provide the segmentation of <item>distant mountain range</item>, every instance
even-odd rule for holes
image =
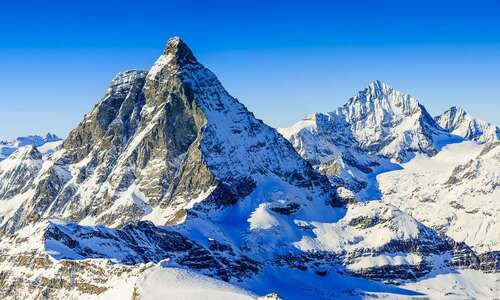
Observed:
[[[29,136],[23,137],[19,137],[11,141],[0,141],[0,160],[4,159],[13,153],[19,148],[25,146],[29,146],[29,145],[37,147],[42,147],[48,143],[52,143],[52,145],[57,144],[57,142],[62,141],[62,139],[55,135],[48,132],[44,137],[36,135]],[[46,146],[49,147],[49,145]]]
[[[317,113],[286,129],[275,130],[256,118],[245,106],[230,95],[212,72],[203,66],[179,37],[173,37],[149,71],[132,70],[117,74],[97,105],[63,141],[54,136],[21,138],[3,145],[7,151],[0,165],[0,293],[1,299],[171,299],[182,296],[186,299],[405,299],[415,297],[492,298],[497,295],[500,276],[500,151],[498,128],[453,108],[434,119],[417,99],[376,80],[331,113]]]

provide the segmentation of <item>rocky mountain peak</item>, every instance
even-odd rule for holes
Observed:
[[[500,139],[500,129],[492,124],[479,119],[475,118],[459,106],[453,106],[439,116],[435,117],[435,121],[444,129],[450,133],[480,143],[493,142]]]
[[[147,89],[153,87],[154,83],[169,78],[169,76],[179,72],[185,67],[190,66],[196,66],[201,67],[191,50],[179,37],[172,37],[168,42],[164,51],[156,61],[150,70],[147,76],[148,80],[152,82],[146,85]]]
[[[54,141],[58,141],[62,139],[55,134],[53,134],[49,132],[45,136],[45,141],[50,142]]]
[[[387,160],[392,159],[398,162],[407,162],[417,153],[421,153],[431,156],[438,152],[441,141],[446,141],[451,136],[438,125],[419,102],[413,96],[401,92],[376,79],[348,100],[346,104],[329,113],[317,113],[298,122],[289,128],[280,129],[281,133],[290,141],[297,151],[315,167],[321,173],[327,175],[333,184],[347,187],[353,191],[359,192],[366,188],[369,180],[365,177],[375,168],[383,164],[392,167]]]
[[[370,113],[375,113],[374,117],[383,118],[388,118],[411,115],[416,112],[421,111],[423,107],[419,103],[417,99],[408,94],[399,91],[394,89],[389,85],[378,80],[375,80],[366,87],[351,98],[349,100],[341,109],[345,111],[350,111],[350,115],[356,118],[365,116]]]
[[[173,57],[178,64],[197,63],[197,60],[188,46],[180,37],[177,36],[170,38],[167,44],[166,48],[164,52],[165,55]]]
[[[376,152],[381,155],[401,161],[405,161],[412,157],[412,152],[419,152],[431,155],[436,153],[433,143],[433,136],[445,134],[416,98],[408,94],[398,91],[379,81],[374,81],[350,99],[347,103],[330,114],[337,115],[337,119],[343,119],[350,127],[354,138],[362,148],[371,152]]]

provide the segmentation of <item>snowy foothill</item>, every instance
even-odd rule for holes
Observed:
[[[500,145],[495,147],[484,154],[480,154],[491,145],[466,141],[461,143],[447,145],[437,155],[430,157],[423,155],[418,155],[412,160],[402,165],[402,169],[377,175],[377,179],[383,196],[381,201],[394,205],[429,226],[439,229],[457,241],[463,241],[480,252],[495,251],[500,250],[500,210],[499,206],[500,192],[500,161],[499,157]]]
[[[258,299],[256,295],[228,283],[198,274],[194,272],[182,269],[157,267],[146,271],[142,277],[137,281],[137,292],[142,300],[176,299],[181,300],[213,299],[226,300],[243,300]]]

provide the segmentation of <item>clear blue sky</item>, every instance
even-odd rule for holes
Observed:
[[[500,4],[479,0],[462,3],[458,1],[342,1],[48,1],[4,1],[0,8],[0,138],[51,131],[63,136],[73,128],[101,97],[115,73],[129,69],[148,69],[163,49],[169,36],[179,35],[189,44],[200,61],[216,73],[229,92],[249,107],[257,116],[273,126],[286,126],[315,111],[329,111],[344,103],[349,97],[375,79],[379,79],[418,98],[432,114],[438,114],[452,104],[459,104],[476,116],[500,125]]]

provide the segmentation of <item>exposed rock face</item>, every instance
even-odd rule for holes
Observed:
[[[469,246],[462,242],[452,242],[453,248],[453,254],[450,263],[451,266],[459,268],[465,268],[472,269],[481,270],[485,272],[500,272],[500,251],[494,251],[481,253],[479,254],[469,247]]]
[[[494,142],[500,140],[500,129],[492,124],[475,118],[470,115],[460,107],[454,106],[435,118],[436,122],[443,128],[452,134],[457,135],[469,140],[475,141],[479,143]]]
[[[59,225],[55,224],[50,224],[44,234],[44,241],[46,250],[68,248],[67,252],[59,253],[52,251],[53,257],[59,260],[64,259],[107,259],[121,264],[130,265],[153,262],[158,263],[166,259],[170,265],[186,267],[227,281],[232,278],[238,280],[255,275],[259,270],[259,264],[244,255],[236,254],[230,246],[226,245],[217,247],[212,246],[208,249],[177,232],[157,227],[149,222],[140,222],[136,224],[130,224],[119,230],[114,230],[102,227],[85,227],[74,224]]]

